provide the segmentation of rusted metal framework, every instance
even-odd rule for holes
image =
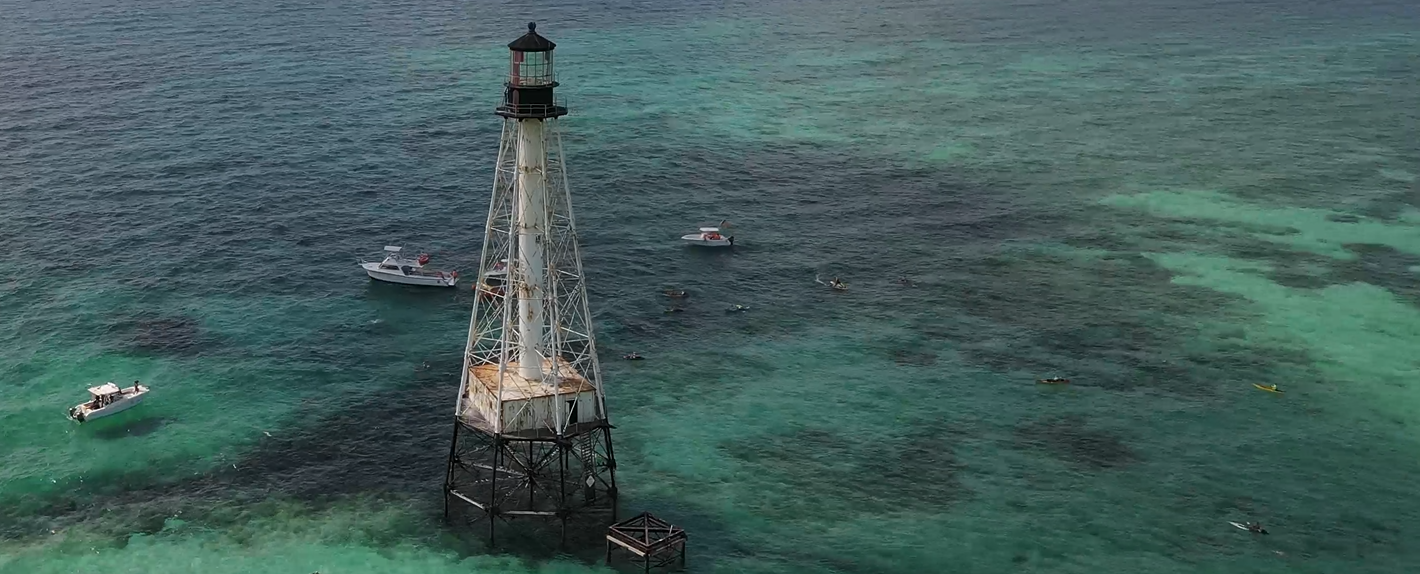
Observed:
[[[648,572],[654,567],[677,565],[682,568],[685,566],[687,533],[682,529],[650,514],[644,513],[613,525],[608,530],[606,537],[606,563],[611,564],[614,550],[623,549],[637,558],[633,559],[642,563],[644,572]]]

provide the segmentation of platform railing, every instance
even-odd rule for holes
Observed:
[[[568,108],[567,101],[562,98],[556,98],[553,103],[536,103],[538,104],[524,103],[514,104],[505,102],[498,107],[498,111],[504,111],[519,115],[551,115],[557,112],[567,113]]]

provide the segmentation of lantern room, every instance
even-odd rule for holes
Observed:
[[[536,23],[529,23],[527,33],[507,45],[510,50],[510,64],[503,105],[496,112],[503,117],[523,119],[542,119],[559,117],[567,113],[566,108],[556,103],[553,89],[558,86],[555,75],[553,55],[556,44],[536,32]]]
[[[511,54],[509,85],[516,86],[544,86],[555,85],[553,62],[553,54],[556,44],[535,32],[536,24],[529,22],[527,34],[508,44]]]

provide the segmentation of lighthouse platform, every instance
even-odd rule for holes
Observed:
[[[564,434],[575,434],[583,423],[591,429],[596,418],[596,388],[570,363],[559,358],[554,369],[553,360],[543,359],[542,371],[549,381],[532,380],[520,375],[518,361],[508,361],[500,371],[499,364],[470,365],[465,411],[461,414],[468,424],[486,432],[532,439],[546,435],[550,438],[557,434],[554,429],[559,422],[565,425]],[[502,417],[498,417],[501,404]]]

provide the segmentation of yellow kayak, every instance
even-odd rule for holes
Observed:
[[[1259,384],[1254,383],[1254,386],[1259,389],[1264,391],[1281,394],[1285,392],[1279,389],[1278,389],[1276,385],[1266,386]]]

